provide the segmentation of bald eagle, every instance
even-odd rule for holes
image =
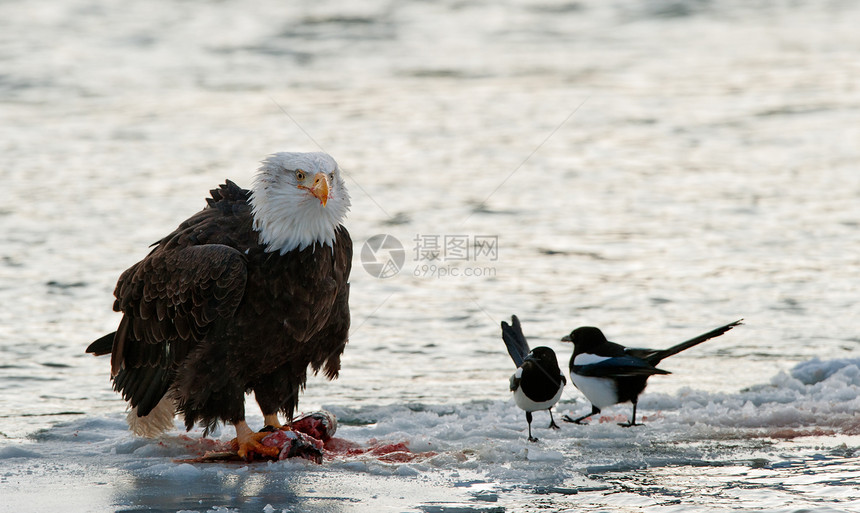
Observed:
[[[267,424],[279,428],[278,411],[290,422],[297,405],[299,392],[305,387],[308,367],[332,380],[339,374],[341,355],[347,343],[350,320],[348,301],[353,242],[342,224],[351,203],[337,162],[325,153],[276,153],[263,161],[250,191],[228,181],[212,191],[207,206],[154,245],[150,253],[119,276],[113,309],[123,314],[117,330],[93,342],[85,351],[98,355],[111,354],[111,379],[115,390],[129,403],[129,425],[138,434],[151,437],[173,427],[174,414],[182,414],[188,431],[198,423],[207,435],[220,421],[235,425],[240,456],[248,458],[269,452],[245,420],[244,395],[253,392]]]

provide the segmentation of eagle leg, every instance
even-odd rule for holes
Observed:
[[[248,461],[252,460],[254,453],[265,456],[276,457],[280,454],[280,448],[264,446],[259,442],[270,434],[264,431],[257,433],[253,432],[245,421],[243,420],[235,423],[237,437],[232,442],[237,448],[237,452],[240,457]]]
[[[282,429],[284,426],[280,422],[277,413],[271,414],[264,414],[264,424],[265,428],[263,429],[271,428],[272,431]]]

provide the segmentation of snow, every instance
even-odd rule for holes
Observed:
[[[50,482],[73,488],[75,482],[113,492],[99,496],[99,510],[150,503],[166,511],[298,511],[296,503],[313,510],[321,505],[352,504],[355,496],[376,507],[417,503],[439,508],[479,508],[482,497],[554,496],[582,495],[606,489],[613,476],[688,467],[715,470],[741,465],[781,473],[812,464],[830,465],[833,459],[853,454],[847,443],[856,445],[860,434],[860,360],[812,360],[805,362],[762,383],[734,393],[702,391],[687,387],[674,394],[644,393],[639,408],[646,426],[626,429],[615,424],[629,415],[629,404],[610,407],[588,425],[563,424],[559,431],[547,429],[548,415],[537,414],[532,428],[540,443],[526,442],[526,420],[510,398],[440,405],[394,404],[353,407],[328,406],[341,423],[337,435],[369,450],[360,454],[330,453],[321,466],[302,460],[245,464],[195,464],[174,462],[207,450],[197,431],[185,436],[177,420],[177,431],[153,440],[135,438],[128,431],[120,413],[106,418],[84,417],[34,433],[26,443],[0,445],[0,481],[16,504],[43,504],[25,493]],[[653,503],[638,493],[613,494],[613,505],[642,506]],[[584,399],[576,396],[560,404],[560,411],[576,413],[588,406]],[[221,441],[230,438],[229,428],[219,434]],[[160,492],[171,499],[153,499]],[[839,493],[854,493],[846,487]]]
[[[0,460],[4,459],[19,458],[43,458],[42,454],[34,451],[24,449],[20,447],[14,446],[0,448]]]

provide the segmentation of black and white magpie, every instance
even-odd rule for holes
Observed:
[[[600,412],[602,408],[629,401],[633,404],[632,418],[626,423],[618,424],[625,427],[640,425],[636,423],[636,409],[639,396],[646,386],[647,379],[652,375],[670,373],[655,366],[664,359],[712,338],[718,337],[741,323],[742,319],[703,334],[664,350],[626,348],[619,344],[608,341],[600,329],[593,327],[579,327],[560,340],[574,343],[574,351],[570,361],[570,374],[572,382],[586,397],[592,404],[592,412],[574,419],[566,415],[562,418],[567,422],[580,423],[585,419]]]
[[[519,320],[514,314],[511,326],[504,321],[501,322],[503,340],[512,359],[517,366],[517,371],[510,377],[510,389],[514,394],[514,399],[517,406],[525,411],[528,424],[529,441],[536,442],[531,432],[532,412],[543,410],[549,411],[551,420],[549,428],[560,429],[553,419],[551,409],[559,400],[567,380],[559,368],[555,353],[551,348],[542,346],[529,350],[529,345],[522,332]]]

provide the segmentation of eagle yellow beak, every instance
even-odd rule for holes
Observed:
[[[329,189],[328,178],[324,172],[320,172],[315,175],[313,183],[310,189],[311,194],[319,200],[323,207],[326,206],[329,194]]]

